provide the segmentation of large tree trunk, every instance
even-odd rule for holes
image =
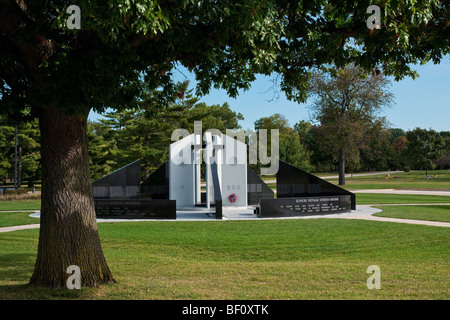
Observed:
[[[79,266],[81,273],[81,285],[92,287],[102,284],[115,282],[108,267],[102,250],[98,231],[90,181],[86,135],[87,115],[81,118],[74,116],[69,117],[63,114],[55,108],[49,107],[41,112],[40,117],[42,173],[42,198],[38,252],[34,271],[29,284],[54,288],[66,286],[66,282],[69,276],[66,269],[71,265]]]
[[[339,151],[339,185],[344,185],[346,184],[345,171],[345,152],[343,148],[342,147]]]

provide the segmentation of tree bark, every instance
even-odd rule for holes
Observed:
[[[346,184],[345,171],[345,152],[343,148],[342,147],[339,151],[339,185],[344,185]]]
[[[40,229],[38,249],[34,272],[30,280],[31,285],[42,286],[54,288],[66,286],[66,282],[69,276],[66,269],[71,265],[77,265],[80,269],[82,286],[95,287],[102,284],[115,282],[110,271],[103,253],[98,232],[89,172],[89,163],[86,138],[87,114],[82,117],[64,115],[56,108],[50,107],[41,111],[40,115],[42,183]]]

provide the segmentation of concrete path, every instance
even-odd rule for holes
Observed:
[[[0,228],[0,233],[5,232],[9,232],[19,230],[32,229],[39,228],[40,226],[40,224],[30,224],[28,225],[14,226],[8,227],[4,227]]]
[[[27,225],[14,226],[6,227],[1,227],[0,229],[0,233],[4,232],[8,232],[12,231],[30,229],[39,228],[40,226],[40,224],[29,224]],[[31,212],[30,217],[34,217],[32,216],[35,215],[35,217],[39,217],[40,212],[35,210],[16,210],[14,211],[0,211],[0,213],[22,212]]]
[[[450,223],[448,222],[429,221],[423,220],[403,219],[395,218],[381,217],[370,215],[368,216],[361,216],[343,217],[341,218],[350,219],[357,219],[361,220],[380,221],[388,222],[403,223],[412,224],[423,225],[433,226],[444,227],[450,227]]]

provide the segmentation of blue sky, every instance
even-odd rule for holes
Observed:
[[[413,66],[420,76],[414,80],[406,78],[398,82],[392,81],[391,90],[395,97],[393,105],[383,110],[379,115],[386,117],[393,127],[408,130],[418,127],[427,129],[431,128],[437,131],[450,131],[450,56],[448,56],[437,65],[431,63],[421,66]],[[235,99],[228,97],[224,90],[214,90],[207,96],[202,97],[201,101],[210,105],[228,103],[231,109],[242,114],[246,120],[239,122],[243,129],[252,129],[257,119],[279,113],[287,118],[291,126],[302,120],[311,121],[307,106],[313,101],[308,101],[304,104],[300,104],[287,100],[282,92],[277,99],[273,99],[273,91],[268,90],[273,86],[270,77],[259,76],[253,84],[250,90],[241,92],[239,96]],[[194,76],[185,71],[179,72],[174,70],[174,75],[178,81],[186,78],[191,82],[189,89],[194,88],[195,82]],[[90,119],[97,119],[97,115],[91,113]]]

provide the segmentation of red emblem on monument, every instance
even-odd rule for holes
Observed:
[[[237,197],[235,193],[234,193],[230,195],[229,196],[228,198],[230,202],[234,203],[237,199]]]

